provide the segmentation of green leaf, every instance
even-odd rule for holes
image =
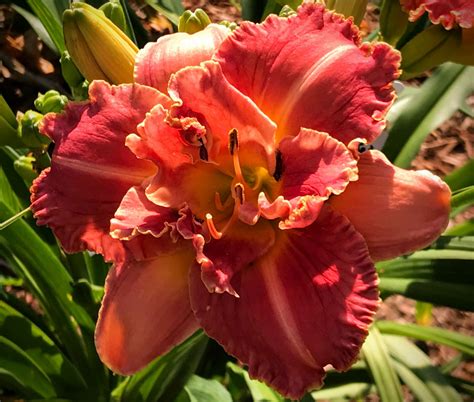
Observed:
[[[55,396],[55,392],[50,380],[41,368],[18,346],[3,336],[0,336],[0,384],[12,387],[15,391],[19,392],[29,398],[38,397],[50,398]]]
[[[16,129],[18,125],[15,115],[12,110],[7,103],[2,95],[0,95],[0,115],[12,128]],[[16,5],[12,5],[13,8]]]
[[[470,218],[472,219],[466,220],[467,221],[461,223],[446,230],[444,234],[446,236],[470,236],[474,235],[474,218]]]
[[[444,181],[448,184],[452,191],[458,190],[469,186],[474,185],[474,175],[471,173],[474,172],[474,159],[471,159],[461,167],[455,170],[445,177]]]
[[[33,11],[39,19],[48,33],[53,43],[59,54],[66,50],[64,40],[62,29],[62,15],[63,9],[56,6],[55,1],[49,0],[27,0],[27,2]]]
[[[390,278],[380,278],[380,282],[379,287],[381,291],[385,293],[384,296],[392,294],[399,294],[413,299],[431,303],[469,311],[474,311],[474,301],[472,296],[474,293],[474,285],[451,284],[442,282],[429,281],[416,279]]]
[[[185,342],[175,348],[165,355],[155,360],[142,370],[130,378],[125,387],[122,394],[121,400],[125,401],[142,402],[166,402],[173,401],[181,391],[183,387],[196,369],[203,354],[207,343],[207,338],[201,330]]]
[[[227,362],[227,369],[237,375],[242,376],[246,384],[249,389],[254,402],[283,402],[284,398],[279,394],[265,384],[257,380],[251,379],[247,371],[244,369],[231,362]]]
[[[215,380],[205,379],[196,375],[192,375],[183,390],[178,399],[179,402],[181,400],[189,402],[233,402],[231,396],[227,390],[222,384]]]
[[[417,95],[404,104],[404,109],[397,119],[391,122],[388,139],[383,149],[388,158],[401,167],[408,168],[412,160],[417,153],[426,136],[451,116],[460,106],[474,89],[474,68],[451,63],[447,63],[436,70],[432,77],[425,81]]]
[[[57,395],[64,395],[68,393],[75,396],[79,390],[83,391],[87,389],[87,385],[77,370],[48,336],[42,330],[13,308],[0,300],[0,332],[2,336],[14,343],[29,356],[36,366],[40,368],[51,381]]]
[[[335,387],[325,387],[318,391],[312,392],[311,394],[316,401],[323,400],[353,400],[358,399],[362,400],[365,396],[376,391],[374,384],[361,382],[355,382],[342,385]]]
[[[55,53],[59,54],[58,48],[55,45],[47,31],[42,23],[37,17],[18,5],[12,4],[12,8],[16,11],[23,17],[24,17],[36,33],[41,40]]]
[[[84,378],[88,381],[90,388],[94,390],[94,385],[103,390],[102,384],[106,384],[104,369],[96,354],[92,336],[95,326],[94,322],[80,306],[73,303],[71,296],[72,291],[71,278],[64,267],[48,245],[44,243],[28,224],[22,220],[18,220],[0,232],[0,239],[8,248],[16,260],[16,274],[24,280],[28,288],[41,304],[51,323],[58,337],[59,342],[63,344],[71,359],[79,368]],[[0,221],[5,219],[12,215],[11,211],[4,203],[0,202]]]
[[[406,339],[402,337],[390,335],[384,335],[384,340],[388,347],[392,356],[401,363],[407,367],[417,376],[421,379],[435,397],[434,401],[444,402],[448,401],[455,402],[462,400],[457,392],[450,386],[448,381],[438,369],[432,365],[429,357],[413,344]]]
[[[376,327],[373,325],[369,332],[369,334],[362,348],[363,357],[373,376],[382,401],[397,402],[395,401],[403,402],[403,395],[400,383],[391,361],[384,339]]]
[[[464,209],[474,204],[474,185],[470,186],[457,191],[452,197],[451,200],[452,215],[457,215],[456,211]]]
[[[469,336],[437,327],[429,327],[412,324],[403,324],[391,321],[377,321],[376,326],[382,334],[400,335],[417,339],[434,342],[452,347],[471,356],[474,356],[474,337]]]
[[[430,303],[444,305],[465,310],[474,310],[474,301],[472,297],[474,290],[474,237],[459,238],[447,237],[442,237],[427,250],[423,250],[406,257],[402,257],[388,261],[382,262],[376,265],[380,278],[379,287],[384,297],[396,293],[418,300]]]
[[[182,6],[180,2],[169,0],[168,1],[162,0],[161,1],[157,0],[145,0],[146,4],[147,4],[154,9],[165,16],[168,20],[176,26],[178,26],[179,20],[180,15],[184,12],[184,8]]]
[[[397,373],[405,385],[407,385],[416,398],[420,401],[431,401],[435,400],[435,397],[428,387],[425,384],[416,374],[407,367],[401,363],[396,361],[392,361],[392,365],[393,364]]]

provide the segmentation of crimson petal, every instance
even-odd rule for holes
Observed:
[[[136,129],[137,124],[142,121],[149,110],[158,103],[169,105],[169,98],[151,88],[136,85],[111,86],[104,82],[96,81],[91,84],[89,91],[91,102],[81,103],[70,103],[63,114],[48,114],[43,120],[41,130],[56,143],[52,158],[51,168],[44,171],[34,183],[31,189],[32,210],[39,224],[50,226],[67,252],[75,252],[87,249],[103,254],[107,260],[119,260],[124,258],[124,249],[122,244],[109,236],[109,222],[123,197],[129,188],[140,183],[155,172],[155,167],[150,162],[138,160],[125,145],[125,137]]]
[[[232,277],[231,284],[240,297],[224,294],[209,293],[202,282],[199,270],[192,268],[190,286],[191,304],[197,320],[209,335],[223,345],[226,350],[247,365],[251,376],[264,381],[285,395],[296,399],[302,396],[305,391],[322,385],[325,365],[331,364],[338,370],[346,370],[357,357],[378,303],[377,277],[364,240],[344,217],[327,208],[313,225],[300,230],[279,231],[275,246],[267,253],[251,262]],[[227,245],[225,254],[237,256],[242,252],[241,244]]]
[[[362,137],[370,141],[379,135],[385,124],[383,117],[394,99],[391,81],[398,76],[399,54],[386,44],[361,44],[358,31],[352,22],[328,11],[322,5],[304,4],[298,9],[298,15],[290,18],[281,18],[271,14],[262,25],[245,22],[224,41],[215,56],[229,82],[255,102],[278,126],[278,139],[288,135],[297,135],[301,126],[328,133],[346,144],[355,138]]]

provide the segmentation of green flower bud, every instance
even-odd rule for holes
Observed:
[[[392,45],[395,45],[405,32],[409,23],[407,14],[401,9],[400,0],[384,0],[381,8],[380,21],[380,30],[384,41]]]
[[[109,19],[118,27],[123,31],[126,32],[126,28],[127,26],[124,11],[120,3],[117,1],[112,0],[102,5],[99,9],[104,12],[105,16]]]
[[[432,25],[417,35],[401,48],[402,62],[401,67],[403,72],[402,79],[408,79],[441,64],[447,61],[461,62],[458,54],[462,48],[462,34],[461,29],[455,29],[448,31],[441,26],[437,25]]]
[[[70,87],[73,88],[80,86],[84,80],[84,78],[80,72],[77,68],[68,51],[64,51],[61,56],[60,62],[62,74],[65,80]]]
[[[297,14],[295,10],[289,6],[288,5],[284,5],[279,14],[280,17],[288,18],[289,17]]]
[[[16,160],[14,162],[14,168],[17,173],[30,185],[34,179],[39,175],[36,169],[35,170],[36,161],[35,157],[31,156],[21,156]]]
[[[35,108],[39,111],[44,114],[52,112],[58,113],[62,111],[66,105],[68,101],[67,97],[54,90],[50,90],[44,94],[39,94],[38,98],[34,102]]]
[[[217,23],[220,25],[222,25],[226,27],[230,30],[233,31],[238,27],[237,23],[236,23],[232,21],[224,20]]]
[[[183,13],[179,19],[178,30],[180,32],[185,32],[191,34],[198,32],[202,30],[211,23],[211,21],[207,14],[203,10],[198,8],[193,12],[188,10]]]
[[[27,146],[31,148],[42,148],[49,144],[50,142],[49,138],[40,134],[38,127],[43,115],[32,110],[29,110],[23,115],[19,121],[18,132],[22,142]]]

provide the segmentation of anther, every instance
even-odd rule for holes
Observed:
[[[358,147],[358,151],[359,153],[363,153],[369,150],[373,150],[374,148],[375,147],[371,144],[369,144],[359,143]]]
[[[238,150],[239,146],[238,139],[238,133],[237,129],[233,128],[233,129],[229,131],[229,151],[231,155],[234,155],[234,151],[237,150]]]
[[[215,226],[212,215],[209,213],[207,213],[206,216],[206,221],[209,231],[210,235],[215,239],[217,240],[221,238],[223,234],[222,232],[219,232]]]
[[[276,162],[275,166],[275,170],[273,176],[274,177],[276,181],[279,181],[281,179],[283,172],[283,159],[281,151],[278,149],[276,149],[275,154]]]
[[[237,201],[241,204],[242,206],[245,200],[244,187],[241,183],[237,183],[234,188],[235,193]]]

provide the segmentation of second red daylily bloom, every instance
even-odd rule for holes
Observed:
[[[327,364],[345,371],[357,357],[378,303],[377,278],[373,261],[389,258],[426,246],[438,236],[447,224],[450,190],[439,178],[427,172],[410,172],[394,167],[379,151],[365,150],[365,143],[376,138],[384,127],[384,116],[394,97],[391,83],[398,75],[399,55],[386,44],[364,45],[351,21],[326,11],[322,6],[308,4],[300,7],[296,16],[287,19],[271,16],[261,25],[245,23],[223,41],[212,60],[179,70],[171,77],[167,89],[169,97],[150,87],[157,86],[153,74],[144,74],[140,84],[112,87],[102,82],[91,83],[89,104],[70,104],[64,114],[47,116],[41,130],[56,142],[51,170],[43,174],[32,187],[32,207],[39,223],[50,225],[67,251],[86,249],[100,252],[115,263],[107,279],[105,296],[96,332],[96,346],[101,359],[117,373],[132,374],[200,328],[249,367],[250,376],[263,380],[288,397],[299,398],[306,390],[321,386]],[[157,69],[152,52],[140,61],[142,71]]]
[[[451,29],[458,24],[462,28],[472,28],[474,23],[474,2],[471,0],[400,0],[402,6],[409,14],[411,22],[419,18],[426,12],[428,13],[429,17],[433,24],[442,24],[447,29]]]

